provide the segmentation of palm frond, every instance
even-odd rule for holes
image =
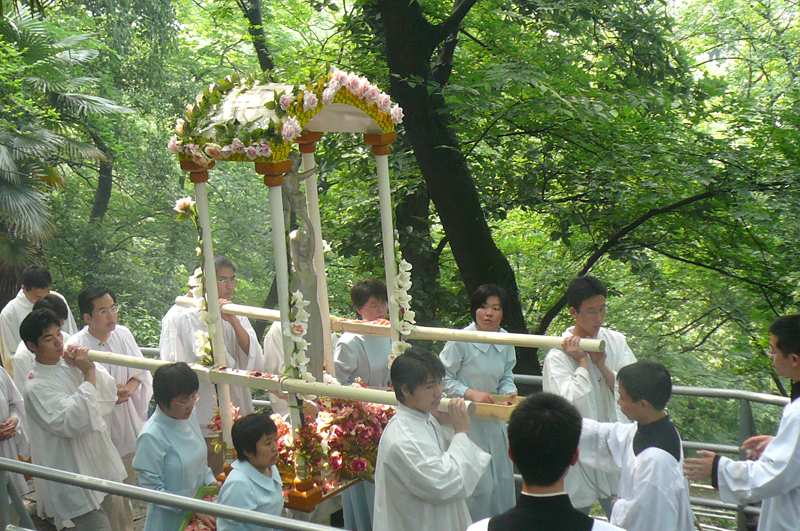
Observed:
[[[75,34],[77,35],[72,35],[57,41],[53,43],[53,47],[60,49],[66,49],[74,47],[90,39],[90,35],[86,34]]]
[[[66,88],[65,92],[74,92],[83,87],[94,83],[98,81],[97,77],[82,76],[77,77],[72,77],[66,80],[65,84]]]
[[[19,176],[17,166],[14,159],[12,149],[10,145],[6,144],[2,136],[0,136],[0,181],[15,183],[19,181]]]
[[[68,84],[63,80],[52,77],[35,76],[28,76],[23,80],[35,91],[45,93],[58,93],[65,92],[69,90]],[[52,70],[48,73],[52,76],[54,73]]]
[[[67,138],[66,138],[62,148],[62,154],[69,159],[80,160],[86,159],[101,160],[106,160],[106,155],[96,147],[91,144]]]
[[[85,117],[92,114],[108,114],[129,113],[134,112],[130,108],[119,105],[108,99],[98,96],[76,93],[65,93],[57,95],[57,100],[60,105],[79,116]]]
[[[49,209],[45,195],[25,183],[19,184],[0,184],[0,217],[16,237],[37,241],[46,237],[52,228],[49,219]]]
[[[48,129],[42,128],[32,128],[21,132],[13,138],[13,151],[12,155],[17,159],[25,157],[42,158],[47,158],[55,155],[63,144],[65,140],[62,136]]]
[[[99,51],[92,49],[68,49],[57,53],[53,57],[54,61],[62,64],[66,66],[72,66],[84,64],[93,60],[99,55]]]

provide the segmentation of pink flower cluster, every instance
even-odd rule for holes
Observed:
[[[361,99],[367,103],[376,105],[381,112],[388,113],[395,124],[401,123],[403,119],[403,114],[402,109],[396,104],[392,104],[390,96],[382,91],[375,85],[371,83],[365,78],[333,67],[330,72],[330,76],[322,95],[323,103],[328,104],[332,102],[335,95],[341,88],[345,88],[354,96]]]
[[[195,143],[184,144],[173,135],[168,144],[168,150],[174,154],[179,154],[188,156],[198,165],[207,166],[210,160],[225,160],[236,154],[244,155],[247,159],[254,160],[258,158],[269,158],[272,154],[269,144],[265,142],[256,143],[246,146],[239,138],[234,138],[229,145],[223,146],[213,143],[208,143],[204,145],[202,149]]]

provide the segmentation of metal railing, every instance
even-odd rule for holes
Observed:
[[[302,531],[337,531],[333,527],[276,516],[186,497],[161,491],[156,491],[126,484],[22,462],[0,457],[0,471],[13,472],[29,475],[56,482],[69,484],[83,488],[131,498],[159,505],[173,507],[193,512],[274,528]]]
[[[778,406],[784,406],[790,402],[788,398],[765,393],[732,389],[679,386],[673,386],[673,395],[680,396],[737,400],[739,407],[739,427],[738,440],[740,444],[749,437],[757,433],[751,403],[757,403]],[[710,498],[700,497],[690,497],[693,505],[716,510],[735,511],[738,530],[743,531],[747,529],[746,515],[760,514],[760,509],[756,506],[738,506]],[[713,451],[719,453],[734,454],[744,458],[739,446],[701,441],[683,441],[684,449],[697,450],[701,449]],[[522,385],[534,390],[542,390],[543,377],[539,375],[515,375],[514,380],[516,384]],[[159,350],[155,348],[142,348],[143,354],[154,357],[159,357]],[[253,400],[254,405],[261,407],[270,405],[268,400]],[[517,482],[521,485],[521,477],[517,477]]]

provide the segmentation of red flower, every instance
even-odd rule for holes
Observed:
[[[355,474],[359,474],[365,472],[368,468],[368,463],[365,459],[361,458],[354,458],[351,464],[351,469]]]

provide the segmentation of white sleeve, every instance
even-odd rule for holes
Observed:
[[[718,484],[721,499],[730,503],[745,504],[784,494],[800,486],[800,413],[796,413],[790,418],[785,412],[777,435],[768,445],[757,461],[734,461],[725,457],[721,457],[718,464]]]
[[[569,356],[558,349],[552,349],[546,356],[543,367],[543,390],[561,396],[574,405],[576,401],[592,392],[592,386],[590,374],[586,368],[579,366],[575,368]]]
[[[66,321],[65,320],[61,328],[70,335],[76,334],[80,330],[77,326],[76,321],[74,317],[70,307],[65,298],[61,294],[56,292],[51,292],[60,297],[67,307],[68,313]]]
[[[669,483],[664,477],[670,477],[669,468],[677,466],[670,455],[663,453],[659,454],[653,451],[646,450],[637,458],[633,475],[633,496],[629,498],[619,498],[614,504],[611,516],[611,523],[624,529],[637,530],[651,529],[666,530],[678,530],[680,521],[675,497],[662,490],[661,486]]]
[[[619,472],[623,464],[624,454],[633,431],[635,433],[636,426],[632,424],[610,423],[602,423],[589,419],[583,418],[579,446],[579,457],[580,463],[589,467],[608,472]]]
[[[264,371],[273,374],[282,374],[284,367],[283,345],[282,326],[280,321],[274,321],[265,335],[263,343],[264,365]]]
[[[351,337],[348,341],[343,337],[337,343],[334,353],[334,361],[336,378],[343,385],[348,385],[352,384],[356,377],[358,370],[361,356],[355,344],[355,338]]]
[[[19,330],[14,331],[7,314],[2,316],[0,313],[0,353],[3,357],[3,361],[12,357],[19,341]]]
[[[236,352],[237,368],[252,371],[264,371],[265,361],[264,353],[259,342],[255,331],[250,322],[246,317],[238,316],[239,321],[249,337],[249,352],[245,353],[239,346],[238,341],[236,341]]]
[[[60,392],[52,386],[40,384],[27,388],[25,406],[27,418],[37,421],[41,428],[59,437],[72,438],[78,437],[87,431],[100,431],[108,429],[102,418],[109,413],[101,410],[97,399],[98,389],[90,383],[84,381],[78,388],[76,392],[71,394]]]
[[[465,499],[471,495],[492,457],[473,443],[465,433],[459,433],[454,436],[447,451],[442,454],[436,445],[431,440],[413,440],[407,437],[392,448],[391,455],[387,455],[384,465],[393,470],[394,474],[407,490],[415,496],[434,504],[442,504],[461,499]]]

